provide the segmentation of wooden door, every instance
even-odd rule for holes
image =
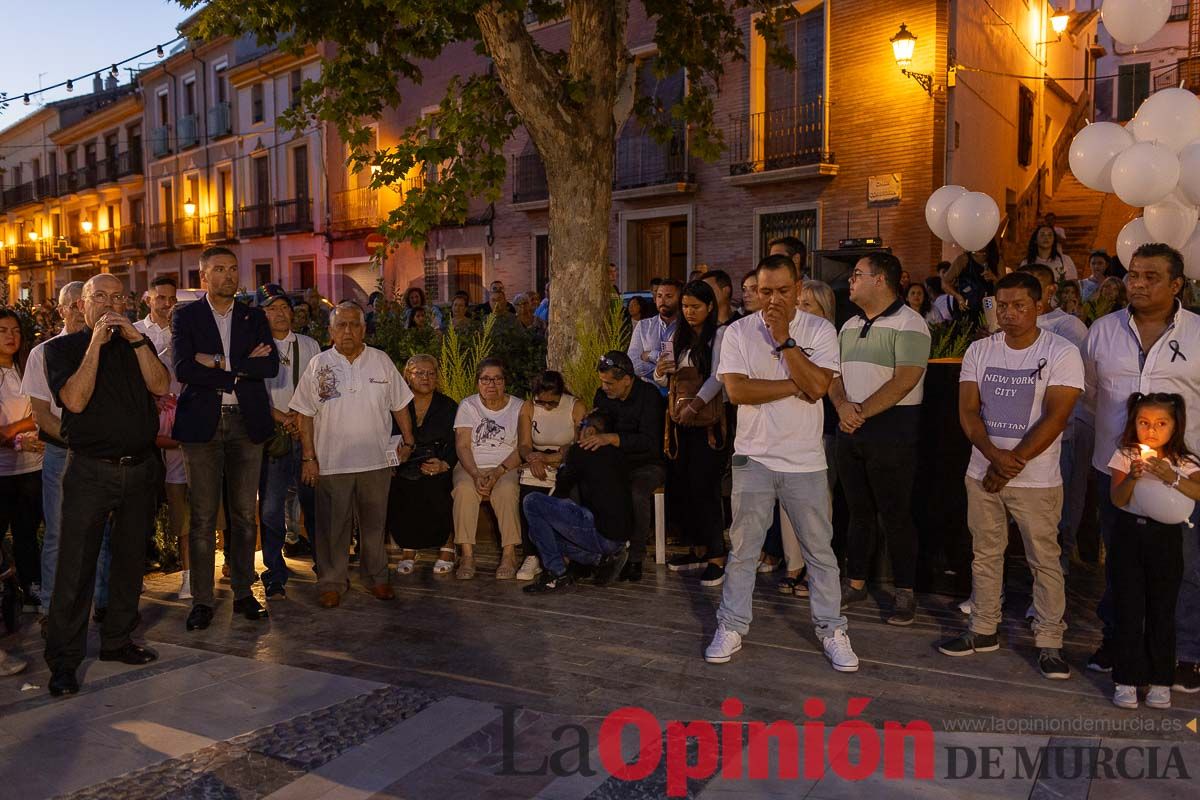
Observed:
[[[477,304],[483,301],[482,274],[482,256],[478,254],[465,254],[451,257],[448,263],[448,291],[447,300],[452,298],[457,291],[466,291],[472,304]]]
[[[644,290],[649,288],[650,280],[655,277],[667,277],[670,273],[670,221],[654,219],[641,222],[638,226],[638,279],[635,286],[628,287],[632,290]]]

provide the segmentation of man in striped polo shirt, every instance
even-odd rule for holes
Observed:
[[[917,461],[917,437],[924,376],[932,340],[923,317],[906,305],[900,294],[901,263],[893,254],[879,252],[860,259],[850,275],[850,298],[860,311],[841,327],[839,342],[842,370],[830,388],[830,397],[840,418],[835,451],[837,472],[849,502],[846,584],[842,589],[843,606],[867,599],[866,583],[878,538],[878,525],[881,518],[892,565],[895,594],[893,610],[887,621],[895,625],[911,625],[915,614],[914,584],[918,542],[909,507]]]

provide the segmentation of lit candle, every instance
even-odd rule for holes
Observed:
[[[1141,459],[1146,460],[1157,456],[1157,451],[1145,444],[1138,444],[1141,452]]]

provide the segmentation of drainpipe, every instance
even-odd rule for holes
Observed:
[[[944,176],[943,185],[953,184],[953,164],[955,149],[955,142],[954,129],[955,124],[956,92],[953,87],[948,87],[946,95],[945,134],[945,153]],[[958,0],[949,0],[949,5],[947,41],[947,59],[949,68],[955,67],[957,24],[956,14],[959,4]]]
[[[203,124],[201,139],[203,144],[205,165],[204,172],[205,182],[202,191],[211,195],[211,161],[209,147],[209,132],[207,128],[207,114],[208,106],[207,81],[208,71],[207,62],[196,55],[195,50],[191,48],[190,53],[193,61],[199,61],[202,66],[201,91],[201,106],[203,110],[198,115]],[[199,198],[192,199],[197,205],[197,223],[196,228],[198,237],[200,237],[200,207]],[[203,248],[203,239],[199,243]]]

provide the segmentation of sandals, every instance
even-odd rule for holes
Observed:
[[[415,568],[415,559],[401,559],[396,563],[395,570],[398,575],[409,575],[413,573]]]
[[[455,563],[453,558],[456,551],[452,548],[446,547],[439,550],[439,557],[435,563],[433,569],[434,575],[443,575],[448,574],[454,569]],[[451,553],[452,558],[448,560],[441,557],[443,553]]]
[[[475,578],[475,565],[473,557],[465,557],[460,559],[456,574],[456,578],[460,580],[469,580]]]

